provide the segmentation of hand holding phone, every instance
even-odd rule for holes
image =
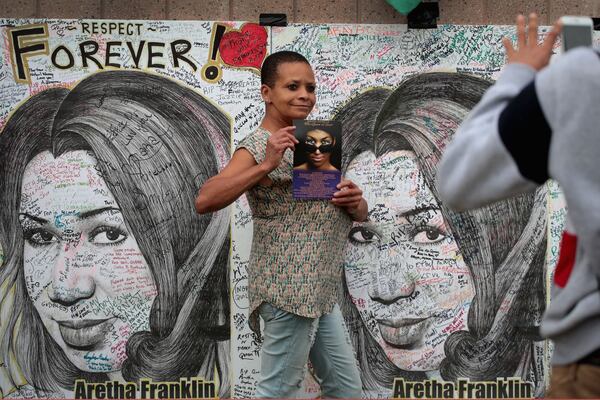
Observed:
[[[592,46],[592,39],[593,23],[592,18],[580,16],[564,16],[559,19],[562,25],[562,50],[565,52],[573,48],[581,46]]]
[[[553,52],[553,47],[560,32],[561,27],[558,21],[547,34],[543,42],[538,44],[538,16],[533,12],[529,17],[529,25],[523,15],[518,15],[516,20],[517,42],[516,47],[508,37],[503,38],[503,43],[506,50],[507,58],[507,63],[518,63],[525,64],[536,70],[540,70],[548,64]]]

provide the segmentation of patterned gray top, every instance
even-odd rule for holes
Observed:
[[[268,175],[272,183],[267,186],[257,184],[246,193],[252,213],[254,232],[248,271],[250,311],[250,325],[253,331],[259,332],[257,309],[264,301],[288,312],[305,317],[315,318],[331,311],[336,302],[341,280],[343,252],[352,221],[350,217],[342,208],[335,206],[328,201],[297,201],[292,198],[292,182],[293,152],[287,149],[280,165]],[[258,164],[264,160],[267,140],[270,134],[267,130],[260,128],[240,142],[238,149],[244,148],[250,152]]]

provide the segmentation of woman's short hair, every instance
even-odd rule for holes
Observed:
[[[270,87],[274,86],[277,79],[277,71],[280,64],[287,63],[292,63],[299,62],[311,65],[304,56],[296,52],[290,51],[280,51],[271,54],[264,59],[261,69],[261,84],[264,84]]]

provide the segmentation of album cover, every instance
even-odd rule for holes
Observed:
[[[293,183],[293,198],[305,200],[331,199],[336,191],[341,178],[342,140],[341,125],[338,121],[322,120],[294,120],[294,126],[296,126],[295,135],[299,142],[296,146],[294,154]]]

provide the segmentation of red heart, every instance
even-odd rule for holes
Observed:
[[[222,61],[229,66],[238,67],[251,67],[260,69],[267,52],[267,32],[265,28],[255,23],[247,23],[242,26],[240,31],[230,31],[224,34],[220,42],[219,49]]]

